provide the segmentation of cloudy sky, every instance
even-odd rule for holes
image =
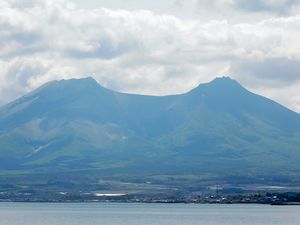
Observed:
[[[92,76],[105,87],[124,92],[159,95],[183,93],[204,82],[208,82],[218,76],[227,75],[235,79],[252,91],[273,99],[300,113],[300,0],[164,0],[158,1],[140,0],[0,0],[0,106],[28,92],[50,80]]]

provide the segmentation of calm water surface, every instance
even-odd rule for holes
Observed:
[[[70,204],[26,203],[0,203],[0,225],[300,225],[300,206],[279,206],[257,205],[215,205],[173,204],[95,204],[91,203],[81,204]]]

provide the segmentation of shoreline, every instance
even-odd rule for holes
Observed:
[[[32,204],[36,203],[43,204],[150,204],[148,205],[154,204],[175,205],[179,204],[192,205],[258,205],[279,206],[300,206],[300,202],[296,203],[275,203],[277,204],[269,203],[202,203],[182,202],[126,202],[108,201],[110,202],[101,201],[97,202],[93,201],[86,201],[84,202],[72,201],[25,201],[0,201],[0,205],[2,203],[22,203],[27,204],[25,203]]]

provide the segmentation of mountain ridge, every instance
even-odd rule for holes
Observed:
[[[213,177],[239,176],[253,179],[260,176],[271,176],[273,170],[280,171],[279,176],[294,181],[295,171],[300,171],[298,164],[300,156],[300,115],[271,100],[248,91],[236,81],[226,77],[218,78],[208,83],[200,85],[184,94],[161,96],[154,96],[131,94],[112,91],[100,85],[92,77],[82,79],[76,79],[51,82],[0,109],[0,160],[4,174],[9,170],[17,174],[25,172],[31,174],[42,173],[50,174],[56,171],[60,173],[89,170],[95,173],[126,173],[132,176],[138,172],[141,176],[150,175],[181,174],[203,176],[208,173]]]

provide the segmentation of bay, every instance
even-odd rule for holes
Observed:
[[[299,225],[300,217],[300,206],[281,206],[259,205],[211,205],[189,204],[154,204],[100,203],[0,203],[0,225]]]

